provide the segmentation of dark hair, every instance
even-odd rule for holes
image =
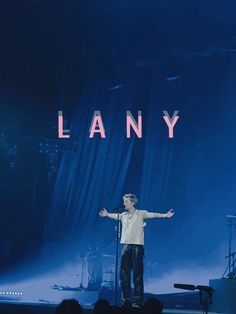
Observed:
[[[69,300],[64,300],[56,307],[55,314],[81,314],[83,313],[83,309],[77,300],[73,299],[67,299]]]
[[[110,305],[108,301],[104,299],[98,299],[94,306],[93,313],[96,314],[109,314],[110,312]]]
[[[153,314],[161,314],[163,310],[163,305],[160,300],[159,300],[155,298],[149,298],[145,303],[143,306],[143,311],[144,313]]]

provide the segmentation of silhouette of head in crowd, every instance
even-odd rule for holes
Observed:
[[[149,298],[145,303],[142,308],[142,312],[144,313],[151,314],[162,314],[163,312],[163,305],[158,299],[154,298]]]
[[[109,314],[111,309],[110,310],[110,305],[108,301],[104,299],[101,299],[97,300],[97,301],[94,306],[93,313],[96,314]]]
[[[55,314],[81,314],[83,313],[83,309],[77,300],[73,299],[67,299],[69,300],[64,300],[58,305],[56,309]]]

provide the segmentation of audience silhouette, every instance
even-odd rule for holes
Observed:
[[[162,314],[163,312],[163,305],[158,299],[154,298],[149,298],[144,304],[141,308],[133,307],[122,307],[111,305],[110,305],[108,301],[104,299],[99,299],[95,304],[93,310],[93,314]],[[73,299],[68,299],[70,300],[64,300],[60,303],[56,309],[55,314],[81,314],[83,313],[83,309],[77,300]]]
[[[64,300],[58,305],[56,309],[55,314],[81,314],[83,313],[83,309],[77,300],[73,299],[67,299],[69,300]]]

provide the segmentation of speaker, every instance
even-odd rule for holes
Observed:
[[[222,313],[236,314],[236,279],[229,279],[224,278],[220,279],[211,279],[209,282],[209,286],[216,290],[213,294],[212,300],[212,304],[210,307],[210,311],[218,312]]]

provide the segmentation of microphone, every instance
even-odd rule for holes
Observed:
[[[180,284],[176,283],[178,284],[174,284],[174,288],[177,288],[187,290],[195,290],[195,286],[191,284]]]
[[[115,211],[125,208],[124,204],[123,206],[122,204],[121,206],[113,208],[112,211]]]

